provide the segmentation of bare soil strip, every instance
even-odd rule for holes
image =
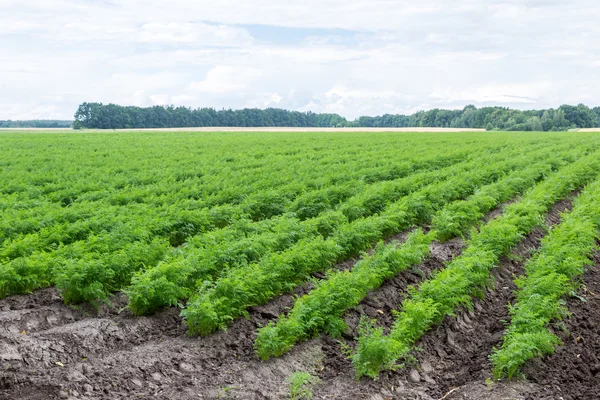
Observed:
[[[529,380],[543,386],[543,390],[537,396],[529,396],[526,400],[541,399],[557,399],[572,400],[595,399],[600,398],[600,251],[596,251],[593,258],[595,264],[587,270],[583,277],[583,286],[578,294],[579,298],[575,297],[569,298],[566,305],[572,314],[571,318],[564,320],[566,331],[555,325],[554,329],[564,344],[558,347],[554,355],[534,360],[524,367],[524,373]]]
[[[389,398],[426,399],[439,399],[454,389],[446,398],[455,399],[471,398],[476,399],[488,398],[502,399],[511,394],[509,388],[497,392],[494,398],[483,383],[490,374],[491,365],[487,357],[501,338],[505,327],[502,321],[509,318],[506,305],[514,296],[515,287],[513,281],[516,274],[521,273],[523,264],[538,246],[545,233],[541,228],[535,230],[519,244],[510,257],[504,257],[494,273],[494,289],[488,291],[485,299],[476,301],[474,311],[460,311],[456,317],[447,317],[439,327],[424,337],[416,346],[422,350],[415,353],[417,363],[394,372],[384,372],[377,383],[361,379],[375,395],[361,396],[357,391],[348,398],[383,399]],[[406,294],[406,288],[423,280],[426,276],[407,282],[399,275],[371,294],[359,308],[349,313],[349,325],[355,328],[362,314],[377,319],[377,324],[389,329],[394,321],[390,311],[397,308]],[[317,390],[318,398],[337,398],[336,393],[353,391],[356,386],[353,369],[349,361],[343,357],[339,343],[329,340],[328,359],[332,371],[324,379],[327,383]],[[462,242],[451,243],[434,253],[419,269],[428,275],[461,252]],[[570,209],[571,201],[567,199],[557,203],[547,215],[546,222],[550,226],[560,223],[560,212]],[[486,215],[485,222],[498,216],[501,212],[497,209]],[[480,387],[467,386],[472,382],[481,382],[486,394],[479,393]],[[527,391],[533,389],[527,385]]]

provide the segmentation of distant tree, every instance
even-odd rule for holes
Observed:
[[[592,109],[593,115],[594,113],[595,120],[594,127],[600,127],[600,107],[595,107]]]
[[[564,113],[565,119],[570,123],[570,127],[579,128],[592,128],[595,124],[595,116],[591,109],[581,103],[577,106],[563,105],[558,108]]]
[[[72,121],[60,120],[0,120],[0,128],[70,128],[73,123]]]
[[[527,124],[528,124],[531,131],[543,131],[543,128],[542,123],[540,118],[536,116],[535,116],[528,118]]]
[[[82,103],[76,111],[73,125],[75,129],[84,128],[111,129],[132,128],[200,127],[221,126],[240,126],[259,127],[263,126],[300,127],[432,127],[483,128],[487,130],[532,131],[555,131],[564,130],[574,127],[583,128],[600,126],[600,107],[590,108],[582,104],[575,106],[564,105],[557,109],[519,111],[503,107],[485,107],[479,109],[473,105],[469,105],[460,110],[451,110],[435,109],[417,112],[411,115],[389,114],[374,117],[362,116],[352,121],[347,120],[338,114],[290,111],[276,108],[260,109],[243,109],[239,110],[206,108],[194,109],[183,107],[166,106],[140,107],[125,107],[113,104],[91,103]]]

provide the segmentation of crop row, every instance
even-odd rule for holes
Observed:
[[[584,273],[585,267],[593,264],[590,258],[597,245],[597,241],[600,237],[600,181],[596,181],[585,189],[575,201],[572,212],[563,214],[561,223],[545,237],[539,250],[525,265],[525,274],[516,280],[518,290],[515,303],[510,307],[511,322],[505,335],[501,347],[495,350],[491,357],[494,368],[494,375],[498,378],[505,376],[512,378],[526,362],[533,358],[553,353],[556,345],[560,343],[559,338],[548,328],[551,322],[561,320],[569,313],[562,299],[572,293],[576,293],[579,285],[575,279]]]
[[[469,163],[464,163],[434,171],[420,173],[396,180],[375,185],[340,205],[335,212],[327,212],[306,221],[300,221],[294,217],[278,219],[277,225],[270,227],[265,231],[234,228],[223,230],[196,238],[192,238],[186,248],[179,257],[163,262],[153,268],[148,268],[133,277],[132,284],[127,290],[131,310],[138,315],[151,313],[162,307],[176,304],[189,297],[197,282],[212,281],[229,269],[235,269],[258,261],[269,253],[286,250],[301,240],[311,239],[320,235],[326,238],[343,225],[356,220],[360,217],[368,217],[384,210],[386,206],[411,192],[464,172],[480,164],[480,160]],[[562,150],[555,147],[540,153],[540,158],[546,158],[555,152]],[[507,157],[504,152],[494,156],[488,156],[487,161]]]
[[[30,254],[38,249],[47,250],[103,232],[110,232],[115,225],[143,225],[153,235],[169,237],[173,245],[180,244],[193,234],[226,225],[242,215],[259,219],[285,212],[295,212],[301,219],[314,214],[313,204],[331,202],[332,208],[344,196],[348,197],[375,182],[395,179],[421,169],[432,169],[463,160],[469,154],[506,147],[507,143],[500,138],[489,137],[454,142],[450,138],[405,138],[402,148],[397,145],[398,137],[385,137],[360,148],[351,140],[340,142],[338,138],[318,139],[306,153],[298,143],[284,151],[271,147],[249,148],[247,154],[240,155],[235,143],[222,147],[221,157],[204,141],[188,155],[160,152],[146,154],[148,147],[155,152],[154,146],[125,143],[112,152],[103,152],[97,148],[91,153],[88,145],[69,146],[78,136],[65,138],[65,148],[56,148],[56,143],[49,144],[42,155],[30,152],[30,144],[24,150],[12,146],[8,161],[0,171],[0,208],[4,217],[0,221],[0,261]],[[558,138],[524,139],[516,138],[510,145],[533,146],[556,143]],[[260,179],[262,185],[245,178]],[[439,147],[431,147],[437,140]]]
[[[302,216],[310,214],[310,207],[315,197],[334,205],[366,188],[367,184],[355,173],[347,180],[319,189],[307,190],[299,184],[293,183],[280,187],[276,190],[270,189],[261,191],[253,187],[254,193],[247,195],[240,192],[238,200],[230,199],[230,203],[220,203],[207,207],[202,201],[177,198],[172,199],[165,204],[153,204],[148,202],[153,197],[140,194],[137,201],[124,201],[120,203],[97,201],[78,202],[61,208],[55,213],[43,208],[45,220],[27,219],[21,212],[15,213],[12,219],[7,214],[2,223],[10,229],[0,249],[0,259],[9,259],[28,255],[39,249],[47,249],[60,244],[68,244],[99,232],[105,231],[110,232],[116,223],[126,224],[134,221],[154,234],[169,237],[174,245],[179,245],[189,236],[224,226],[244,216],[254,220],[264,219],[286,212],[295,212]],[[382,173],[382,177],[393,178],[417,171],[422,167],[431,168],[448,163],[459,161],[465,156],[459,154],[424,164],[416,163],[399,168],[387,169],[388,174]],[[17,218],[21,221],[25,220],[29,225],[39,227],[31,233],[23,234],[14,231],[21,223],[13,224]],[[120,191],[115,196],[123,196],[125,191]],[[352,175],[350,170],[346,175]]]
[[[472,296],[483,296],[485,287],[490,281],[490,271],[498,262],[499,258],[517,244],[521,238],[543,222],[543,216],[555,202],[594,179],[600,170],[600,154],[596,152],[579,160],[554,174],[526,193],[520,202],[507,206],[502,216],[489,222],[471,237],[465,250],[442,270],[435,273],[431,279],[419,285],[403,303],[389,335],[384,335],[382,328],[366,329],[358,340],[358,344],[352,359],[358,376],[364,375],[376,377],[382,369],[393,368],[400,358],[408,357],[416,341],[435,324],[441,322],[445,316],[452,315],[459,306],[472,307]]]
[[[102,210],[102,214],[112,225],[110,231],[101,230],[99,234],[91,234],[72,243],[60,244],[60,237],[65,231],[48,229],[49,235],[32,234],[26,236],[23,240],[11,242],[4,250],[2,257],[10,259],[0,266],[0,295],[5,296],[11,294],[25,292],[55,283],[65,292],[72,290],[76,293],[66,293],[66,298],[73,302],[88,301],[105,298],[108,292],[119,289],[128,283],[132,272],[143,266],[152,267],[169,252],[169,245],[173,245],[172,237],[156,236],[152,229],[148,229],[138,220],[123,222],[110,215],[110,210]],[[221,236],[229,243],[233,239],[231,232],[245,234],[249,230],[238,230],[240,226],[251,224],[245,218],[239,219],[219,213],[223,208],[194,212],[187,210],[179,211],[186,216],[187,224],[180,224],[178,232],[191,225],[188,234],[192,234],[196,227],[204,222],[207,226],[221,220],[225,225],[234,220],[234,229]],[[302,230],[311,230],[310,223],[296,232],[298,217],[283,218],[275,221],[276,226],[286,225],[287,236],[301,236]],[[95,216],[83,222],[78,221],[59,226],[69,232],[73,232],[82,224],[94,224],[103,218]],[[435,179],[435,170],[427,173],[416,174],[407,179],[412,185],[418,180]],[[322,221],[314,221],[314,226],[323,229],[336,218],[325,215]],[[458,160],[450,157],[429,166],[433,169]],[[114,273],[114,259],[131,260],[128,264],[121,261],[118,269],[122,273]],[[261,223],[265,231],[273,231],[271,220]],[[389,185],[381,184],[377,187],[396,187],[398,181],[403,182],[407,180],[400,178]],[[336,186],[323,189],[332,197],[336,195]],[[356,200],[364,197],[365,189],[354,197],[355,207],[351,209],[356,211]],[[45,241],[44,246],[39,246],[39,241]],[[11,260],[9,255],[20,255]],[[333,204],[329,198],[326,206]],[[255,247],[261,247],[261,243],[255,243]],[[405,185],[405,190],[409,190],[410,185]],[[373,191],[377,193],[384,191],[381,189]],[[286,238],[275,238],[278,242]],[[42,250],[34,251],[37,247],[42,247]],[[269,204],[268,199],[264,199],[265,204]],[[338,194],[339,201],[344,197]],[[372,197],[367,196],[365,202]],[[97,297],[102,292],[103,296]]]
[[[433,168],[438,162],[451,159],[460,160],[468,153],[456,145],[450,145],[447,152],[428,152],[429,156],[419,159],[415,156],[425,149],[416,143],[413,149],[387,149],[376,146],[359,157],[347,158],[347,152],[339,153],[334,149],[321,149],[313,158],[326,156],[324,160],[303,162],[303,155],[297,161],[293,155],[272,156],[247,155],[231,162],[214,161],[214,155],[191,168],[167,168],[159,171],[138,160],[120,160],[118,168],[107,169],[105,158],[93,161],[88,166],[79,164],[77,169],[70,168],[70,160],[43,160],[64,164],[60,170],[39,170],[31,167],[37,161],[29,159],[27,168],[9,167],[0,172],[5,193],[0,196],[0,208],[3,212],[3,218],[0,222],[0,242],[57,225],[73,223],[104,211],[107,216],[119,215],[119,220],[145,215],[147,221],[152,214],[159,219],[177,220],[177,213],[170,217],[173,210],[179,209],[196,211],[225,204],[236,204],[243,211],[256,218],[286,206],[293,208],[289,201],[302,193],[332,186],[350,187],[403,176],[422,167]],[[77,240],[86,230],[84,225],[61,240]],[[275,210],[261,209],[264,197],[276,204]],[[490,145],[473,145],[474,150]],[[11,189],[11,180],[20,186]],[[109,229],[111,224],[109,220],[102,228]],[[88,230],[92,230],[98,225],[91,225]],[[95,178],[99,171],[104,174]]]
[[[0,260],[8,260],[29,255],[39,250],[52,250],[62,244],[69,244],[103,232],[109,234],[115,226],[147,230],[149,235],[167,237],[173,246],[179,246],[193,235],[226,226],[242,218],[254,220],[266,219],[286,212],[295,214],[302,219],[314,216],[341,203],[355,195],[369,190],[373,183],[395,179],[423,170],[430,171],[460,162],[465,159],[464,149],[436,155],[420,160],[398,161],[395,165],[379,168],[379,174],[367,183],[368,169],[359,171],[344,169],[336,184],[326,183],[321,187],[309,190],[300,183],[289,183],[274,189],[262,190],[249,186],[253,193],[247,196],[240,194],[238,203],[220,203],[207,208],[202,201],[183,201],[177,198],[172,199],[166,204],[145,203],[146,198],[140,195],[140,200],[122,204],[105,204],[101,202],[77,202],[61,209],[59,221],[48,220],[41,222],[33,220],[28,224],[40,226],[37,231],[7,238],[0,247]],[[5,214],[2,223],[13,227],[10,216]],[[239,182],[236,188],[243,190]],[[19,223],[23,220],[19,212]]]
[[[345,329],[342,317],[345,311],[357,305],[370,291],[379,287],[383,282],[422,260],[429,254],[429,245],[433,240],[448,239],[464,232],[475,225],[479,218],[495,207],[532,186],[554,169],[564,164],[560,159],[552,160],[547,159],[523,170],[516,170],[498,181],[480,188],[468,199],[448,204],[434,215],[432,229],[426,236],[419,229],[409,237],[406,242],[400,245],[393,243],[386,246],[380,244],[372,255],[365,255],[351,271],[343,271],[333,272],[326,280],[320,281],[312,291],[296,301],[291,311],[284,317],[280,317],[276,324],[272,322],[259,330],[255,345],[259,357],[263,359],[280,355],[290,350],[295,343],[325,331],[335,337],[340,335]],[[444,225],[439,221],[452,221],[455,225]],[[535,156],[530,161],[535,162]]]
[[[231,270],[213,283],[202,283],[198,292],[191,298],[182,314],[187,319],[188,331],[192,334],[206,335],[220,328],[224,328],[232,319],[245,314],[247,307],[264,303],[272,297],[292,289],[310,274],[325,268],[337,260],[346,258],[370,247],[384,236],[403,231],[413,225],[429,221],[435,212],[449,202],[464,198],[472,193],[478,186],[491,183],[504,173],[523,165],[528,160],[510,157],[509,159],[493,163],[482,160],[479,167],[436,184],[427,186],[390,205],[377,215],[367,218],[362,218],[343,225],[327,239],[320,237],[301,241],[286,251],[263,258],[260,262],[236,269]]]

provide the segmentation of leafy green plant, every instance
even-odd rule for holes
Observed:
[[[290,349],[296,342],[313,336],[325,331],[337,338],[345,331],[345,324],[341,318],[344,311],[356,305],[373,289],[380,286],[384,280],[421,261],[429,254],[429,244],[433,239],[433,235],[426,235],[417,229],[403,245],[393,244],[386,246],[380,242],[372,255],[365,255],[351,271],[331,273],[326,280],[319,281],[310,293],[296,300],[293,309],[284,317],[280,317],[276,324],[272,322],[259,330],[255,343],[255,347],[260,358],[265,359],[274,356],[279,356]]]
[[[558,171],[526,193],[520,202],[508,206],[502,216],[487,223],[478,233],[471,237],[465,250],[442,270],[434,274],[431,279],[421,284],[403,303],[389,335],[385,337],[378,331],[364,333],[364,338],[359,339],[364,345],[358,347],[353,361],[358,375],[364,374],[375,376],[383,369],[389,368],[398,359],[406,356],[415,342],[429,329],[460,306],[471,308],[473,296],[483,296],[485,287],[489,282],[489,272],[497,263],[501,255],[505,254],[526,234],[542,223],[542,217],[552,204],[580,186],[584,185],[594,179],[600,170],[600,154],[594,153]],[[378,344],[380,349],[386,347],[391,350],[382,356],[368,358],[363,354],[377,354],[370,350]],[[540,338],[535,345],[541,345],[544,338]]]
[[[568,313],[562,298],[574,292],[576,285],[574,280],[583,273],[586,265],[591,265],[590,255],[597,246],[596,241],[600,236],[600,180],[592,184],[575,200],[572,212],[563,214],[561,224],[550,232],[543,240],[540,249],[525,265],[526,274],[517,279],[516,284],[519,289],[515,303],[510,307],[511,323],[506,332],[501,346],[494,351],[490,358],[494,366],[493,372],[496,378],[506,377],[511,378],[518,374],[521,367],[530,359],[553,353],[556,345],[560,344],[560,340],[548,327],[552,321],[561,321]]]
[[[285,379],[289,386],[290,400],[312,399],[313,395],[312,390],[314,386],[320,382],[319,378],[306,371],[298,371],[293,373]]]
[[[0,298],[53,285],[58,286],[67,302],[108,301],[110,294],[126,288],[134,314],[149,314],[163,307],[184,303],[188,297],[210,291],[237,269],[251,270],[286,262],[286,268],[277,269],[288,282],[266,287],[263,294],[250,284],[239,291],[227,286],[216,303],[208,298],[206,319],[211,326],[225,327],[234,316],[244,315],[246,305],[292,289],[315,270],[322,270],[337,259],[360,253],[387,235],[430,220],[430,216],[448,202],[470,195],[476,188],[555,152],[557,160],[582,155],[599,142],[593,135],[505,133],[501,136],[386,134],[377,135],[269,134],[156,134],[141,135],[123,132],[116,134],[6,134],[0,153]],[[460,183],[463,173],[481,168],[481,173],[467,175],[468,183]],[[303,252],[321,249],[323,258]],[[229,296],[239,296],[246,300],[229,303]],[[331,320],[331,330],[343,328],[335,320]],[[418,191],[409,204],[400,201]],[[275,275],[267,275],[267,279],[281,279]]]
[[[189,333],[205,335],[226,327],[233,319],[245,315],[247,307],[262,304],[273,296],[289,291],[295,287],[312,273],[323,270],[333,262],[356,254],[370,247],[382,237],[404,230],[415,224],[427,222],[432,216],[436,209],[442,207],[447,203],[467,196],[477,189],[478,185],[487,184],[495,180],[502,171],[508,172],[517,167],[528,163],[527,158],[506,160],[503,154],[497,156],[501,161],[491,164],[488,158],[486,166],[480,165],[474,170],[468,169],[477,165],[477,162],[460,167],[465,169],[462,173],[440,183],[427,186],[392,204],[379,214],[368,218],[361,218],[347,224],[342,224],[334,234],[326,240],[318,239],[301,241],[286,251],[242,268],[229,271],[228,275],[216,280],[214,285],[193,295],[181,315],[186,319]],[[511,225],[505,230],[493,225],[487,230],[500,230],[501,236],[493,232],[479,236],[477,240],[486,241],[485,248],[509,247],[520,238],[521,233]],[[530,220],[522,223],[537,224],[540,214],[526,214]],[[509,235],[511,239],[502,241],[503,236]],[[522,218],[517,211],[515,218]],[[535,205],[538,209],[543,206]]]

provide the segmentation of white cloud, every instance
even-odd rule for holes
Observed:
[[[553,83],[545,81],[541,82],[533,82],[521,84],[488,84],[459,91],[449,90],[445,89],[441,90],[434,90],[429,97],[434,100],[449,104],[460,103],[466,104],[469,103],[497,103],[502,104],[511,103],[534,104],[549,94]]]
[[[441,0],[310,0],[293,3],[267,0],[203,2],[143,0],[111,1],[58,0],[0,1],[0,118],[71,118],[80,101],[98,101],[140,105],[165,104],[224,107],[277,107],[338,113],[351,118],[364,114],[407,112],[434,107],[461,107],[468,103],[487,105],[496,103],[521,108],[538,108],[583,101],[591,105],[600,104],[600,80],[596,71],[600,62],[600,29],[598,0],[466,0],[454,4]]]
[[[261,108],[278,107],[283,97],[277,93],[265,93],[261,96],[254,97],[244,105],[244,107],[251,108]]]
[[[207,72],[205,80],[190,83],[188,87],[191,91],[216,94],[224,94],[236,92],[246,88],[261,77],[262,71],[257,68],[235,67],[224,65],[218,65]]]
[[[163,23],[152,22],[143,25],[135,38],[141,42],[153,43],[192,44],[196,46],[200,45],[219,46],[234,46],[247,45],[251,43],[252,39],[246,30],[238,28],[221,25],[216,26],[202,23]]]

